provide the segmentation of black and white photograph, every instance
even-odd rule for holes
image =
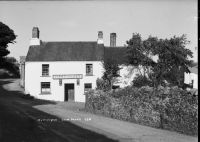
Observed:
[[[198,0],[193,0],[0,0],[0,142],[198,142],[198,18]]]

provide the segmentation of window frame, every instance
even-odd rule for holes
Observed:
[[[42,64],[42,76],[49,76],[49,64]],[[46,65],[47,68],[45,68]]]
[[[86,64],[86,76],[93,76],[93,64]],[[88,69],[88,67],[89,67],[89,68]],[[90,70],[90,71],[89,72],[89,70]]]
[[[51,82],[42,82],[40,83],[40,88],[41,88],[41,94],[50,94],[51,93]],[[49,91],[42,91],[46,89],[46,90],[49,90]],[[45,83],[46,83],[46,86]],[[48,85],[47,84],[48,83]],[[45,86],[45,87],[44,87]],[[48,87],[47,87],[48,86]]]

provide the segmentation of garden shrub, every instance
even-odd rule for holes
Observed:
[[[109,97],[108,92],[106,94],[104,91],[100,90],[91,90],[85,93],[86,97],[86,100],[85,107],[87,111],[98,114],[103,114],[107,116],[110,116],[111,101],[111,97]]]
[[[152,105],[149,101],[151,97],[152,90],[153,89],[147,86],[145,87],[139,88],[127,87],[124,91],[124,93],[127,95],[122,95],[121,99],[120,97],[121,102],[125,108],[129,112],[130,116],[130,121],[142,124],[147,125],[158,127],[159,127],[160,123],[158,118],[158,114],[157,112],[153,110],[153,106]],[[122,91],[123,93],[123,90]]]
[[[165,87],[159,86],[156,92],[152,87],[146,86],[139,88],[129,86],[123,89],[118,89],[120,90],[114,92],[110,91],[111,92],[106,92],[99,90],[92,90],[85,95],[88,96],[86,100],[86,110],[94,113],[98,113],[107,116],[121,120],[124,120],[140,124],[176,131],[186,134],[193,135],[197,135],[198,131],[198,96],[194,95],[187,91],[179,88],[175,86],[176,87]]]
[[[112,98],[111,101],[110,116],[113,118],[121,120],[129,120],[130,118],[129,112],[127,111],[119,100],[115,98]]]
[[[197,96],[195,96],[191,95],[188,91],[177,88],[172,88],[174,89],[171,89],[169,94],[168,95],[168,100],[166,104],[165,110],[166,122],[167,120],[166,128],[181,132],[187,134],[192,134],[197,135],[198,129],[198,100]]]
[[[101,78],[97,78],[96,82],[97,86],[96,89],[99,90],[107,91],[110,90],[110,86],[108,81]]]

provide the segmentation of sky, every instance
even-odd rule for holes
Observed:
[[[35,26],[39,27],[40,33],[40,39],[43,41],[96,41],[98,31],[103,31],[104,45],[109,46],[110,42],[110,33],[115,32],[117,35],[117,46],[122,46],[131,38],[133,33],[139,33],[144,40],[150,35],[159,37],[157,38],[169,38],[175,35],[180,36],[185,33],[190,44],[186,46],[194,52],[194,60],[197,61],[197,51],[195,51],[195,47],[197,47],[198,38],[197,27],[197,0],[140,0],[128,0],[124,1],[118,0],[116,1],[112,0],[110,1],[0,1],[0,21],[9,26],[17,36],[15,45],[10,43],[8,48],[10,52],[9,56],[12,56],[19,60],[19,56],[26,56],[28,50],[32,32],[32,28]]]

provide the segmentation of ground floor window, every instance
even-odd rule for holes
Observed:
[[[50,93],[50,82],[41,82],[41,94],[46,94]]]
[[[85,83],[84,86],[84,92],[86,92],[90,90],[91,88],[92,90],[92,83]]]

